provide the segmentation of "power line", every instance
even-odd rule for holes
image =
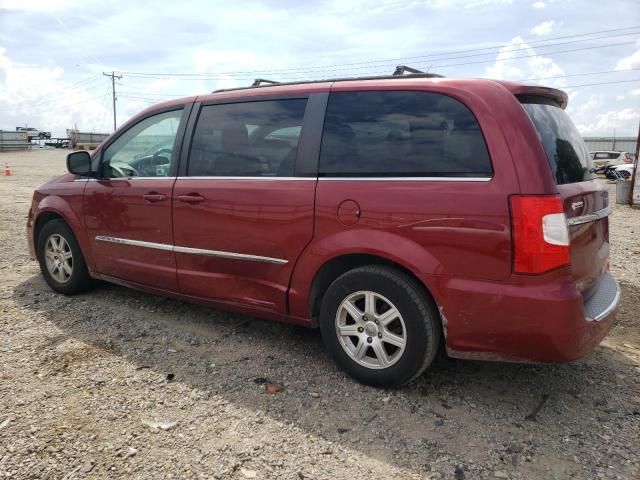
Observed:
[[[37,107],[67,100],[69,96],[76,94],[76,90],[86,89],[88,85],[90,85],[100,79],[96,76],[95,78],[92,77],[84,80],[88,83],[78,84],[74,87],[70,87],[59,90],[61,93],[53,95],[48,98],[40,97],[38,98],[46,98],[43,100],[39,100],[31,99],[21,101],[15,104],[18,108],[22,108],[33,105]]]
[[[290,73],[320,71],[334,71],[358,65],[367,65],[430,58],[453,54],[476,52],[488,50],[503,50],[509,46],[502,44],[496,46],[445,52],[416,56],[388,59],[383,59],[334,65],[299,67],[295,68],[262,70],[253,70],[207,73],[159,73],[137,72],[120,72],[131,76],[155,78],[156,77],[170,78],[177,77],[203,77],[207,79],[212,76],[236,76],[245,74],[282,73]],[[622,29],[605,30],[545,39],[522,42],[528,45],[536,45],[542,42],[549,42],[554,40],[612,32],[618,32],[617,34],[591,38],[578,39],[566,42],[552,43],[545,45],[539,45],[538,49],[571,43],[605,39],[637,34],[639,26]],[[467,55],[435,59],[437,61],[460,58],[466,58],[475,56],[490,55],[496,52],[488,52],[483,54]],[[630,30],[631,28],[636,31],[621,33],[621,30]],[[514,45],[512,51],[521,49]],[[376,68],[371,66],[357,68]]]
[[[88,82],[90,83],[94,80],[98,78],[98,75],[93,75],[86,78],[76,83],[71,85],[40,96],[33,99],[29,100],[29,102],[37,102],[42,99],[49,98],[56,95],[60,92],[65,92],[70,89],[75,89],[84,84]]]
[[[40,111],[33,112],[34,115],[40,115],[54,110],[59,109],[65,108],[89,102],[90,101],[95,100],[101,97],[100,95],[97,96],[88,98],[81,101],[70,104],[64,105],[58,105],[54,107]]]
[[[426,66],[430,69],[438,69],[478,64],[502,62],[514,60],[522,58],[530,58],[582,51],[599,49],[634,44],[635,41],[614,43],[569,49],[525,55],[518,55],[507,58],[488,59],[466,62],[443,64],[432,64]],[[255,76],[247,76],[219,74],[211,73],[209,77],[200,77],[190,78],[184,77],[179,80],[196,81],[219,80],[230,77],[235,80],[251,80]],[[387,74],[391,71],[392,65],[389,65],[389,69],[382,71],[380,69],[366,72],[367,75],[379,75]],[[173,77],[145,75],[147,76],[131,75],[133,77],[148,79],[167,79]],[[332,76],[319,76],[320,79],[325,78],[329,79]],[[357,67],[351,70],[359,70],[363,67]],[[348,76],[348,73],[342,73],[343,76]],[[318,71],[319,75],[326,72]],[[369,69],[373,67],[365,67]]]
[[[574,88],[591,86],[602,85],[616,84],[625,83],[640,82],[640,78],[636,78],[638,79],[625,80],[617,81],[603,82],[593,83],[588,84],[574,85],[563,87],[561,88]]]
[[[516,81],[520,82],[533,81],[551,79],[555,79],[571,77],[580,76],[585,76],[605,74],[618,73],[634,71],[640,70],[640,66],[639,68],[634,68],[617,70],[613,70],[593,72],[589,72],[572,74],[568,74],[555,76],[545,77],[530,78],[518,80]]]
[[[181,97],[196,96],[200,94],[194,93],[186,94],[164,93],[160,92],[156,93],[148,93],[141,90],[133,89],[129,86],[129,90],[120,92],[120,97],[125,98],[148,101],[150,103],[158,102]],[[533,82],[542,80],[599,75],[606,74],[615,74],[628,72],[639,71],[640,68],[629,68],[631,69],[588,72],[542,77],[538,77],[519,79],[514,81],[521,82]],[[619,83],[616,81],[610,82],[600,82],[596,84],[609,83]],[[577,86],[571,87],[559,87],[562,88],[572,88]],[[201,94],[208,94],[207,91]]]

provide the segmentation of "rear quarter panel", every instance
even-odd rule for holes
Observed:
[[[496,281],[509,277],[511,273],[511,242],[509,194],[521,191],[513,164],[511,147],[501,127],[500,112],[502,108],[522,110],[514,96],[501,85],[491,82],[472,84],[466,81],[447,81],[446,86],[437,81],[414,83],[408,79],[405,89],[429,91],[451,96],[466,105],[475,115],[480,125],[491,156],[494,173],[490,180],[460,181],[365,179],[319,179],[316,195],[315,237],[299,260],[293,275],[290,290],[290,313],[297,316],[309,316],[309,290],[315,275],[322,265],[333,258],[347,254],[361,253],[379,256],[401,265],[420,276],[438,303],[439,297],[445,298],[441,289],[445,279],[462,278]],[[366,82],[341,82],[334,85],[331,91],[399,90],[397,82],[376,81],[370,85]],[[352,200],[360,206],[360,219],[354,226],[344,226],[337,218],[338,207],[345,200]]]

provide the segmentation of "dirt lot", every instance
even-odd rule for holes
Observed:
[[[74,298],[51,293],[40,276],[37,264],[28,258],[24,227],[32,190],[45,179],[64,171],[64,151],[38,151],[0,155],[0,162],[10,161],[14,176],[0,179],[0,478],[282,478],[286,479],[351,478],[512,478],[640,478],[640,210],[616,206],[611,225],[611,268],[620,281],[624,296],[618,322],[608,338],[589,358],[571,364],[542,366],[440,360],[424,376],[403,390],[385,391],[361,386],[340,373],[325,353],[318,332],[212,310],[108,285]],[[265,393],[265,382],[284,387],[278,394]]]

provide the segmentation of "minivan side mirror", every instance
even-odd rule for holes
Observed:
[[[82,176],[91,176],[91,158],[89,152],[85,151],[78,151],[67,154],[67,168],[70,173]]]

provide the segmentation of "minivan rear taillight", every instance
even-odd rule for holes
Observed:
[[[562,201],[559,196],[524,196],[517,195],[510,197],[513,235],[514,252],[513,263],[515,273],[539,274],[570,263],[569,236],[566,217],[564,213]]]

